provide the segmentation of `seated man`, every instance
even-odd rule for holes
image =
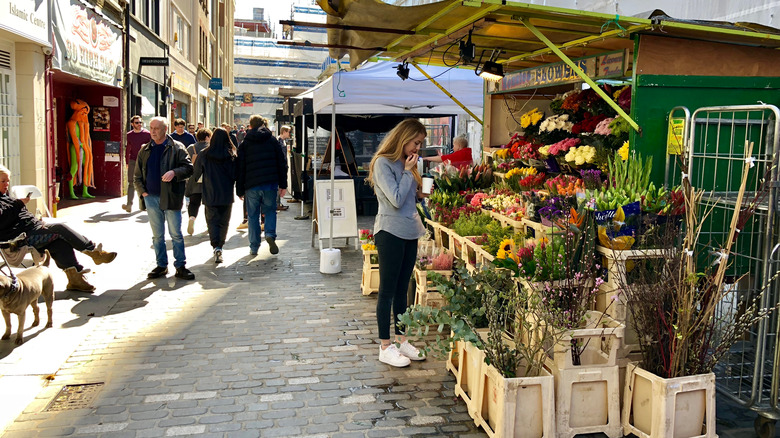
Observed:
[[[471,165],[472,163],[472,152],[468,145],[468,141],[464,135],[453,138],[453,153],[439,156],[423,157],[423,161],[438,162],[436,163],[445,162],[450,162],[450,164],[459,168]]]
[[[102,250],[102,244],[97,246],[91,241],[63,224],[46,224],[36,218],[26,207],[30,195],[23,199],[14,199],[9,194],[11,171],[4,166],[0,164],[0,241],[9,241],[14,239],[24,232],[27,236],[26,243],[40,251],[48,250],[58,267],[64,270],[68,279],[67,289],[86,292],[93,292],[96,288],[88,283],[84,276],[87,271],[79,264],[75,256],[74,249],[82,252],[92,258],[96,264],[108,263],[114,260],[117,252],[107,252]]]

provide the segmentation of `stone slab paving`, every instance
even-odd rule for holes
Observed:
[[[148,224],[136,215],[111,222],[113,237],[123,252],[123,270],[90,277],[103,290],[121,289],[100,318],[83,315],[55,315],[55,319],[70,318],[71,325],[82,318],[90,328],[51,371],[51,379],[4,432],[6,437],[62,436],[153,437],[159,436],[280,437],[363,437],[426,436],[485,437],[468,416],[464,403],[453,396],[453,378],[439,361],[416,362],[406,369],[396,369],[377,362],[375,296],[363,297],[359,290],[362,258],[357,250],[345,249],[342,253],[342,274],[331,276],[319,274],[319,251],[310,248],[310,221],[293,221],[297,205],[280,215],[279,239],[280,255],[272,257],[264,245],[257,257],[249,257],[246,235],[231,230],[223,264],[216,266],[210,261],[211,251],[205,235],[186,236],[188,264],[198,278],[193,282],[178,281],[171,277],[147,281],[144,274],[154,266]],[[63,385],[98,383],[105,384],[88,408],[56,412],[44,411]],[[103,205],[120,211],[118,199]],[[3,359],[9,364],[15,360],[14,350]],[[33,337],[23,348],[31,349],[38,339]],[[96,296],[78,299],[87,301],[105,296],[106,291]],[[69,330],[66,323],[49,332]],[[370,227],[371,218],[361,218],[361,224]],[[241,218],[233,217],[234,227]]]
[[[264,245],[257,257],[249,257],[246,235],[231,230],[221,266],[211,263],[211,250],[205,233],[186,237],[188,264],[198,278],[188,283],[172,278],[148,280],[144,276],[154,265],[146,214],[120,214],[122,199],[112,199],[65,209],[60,216],[89,236],[121,251],[116,262],[96,268],[90,278],[99,288],[95,295],[57,292],[54,330],[29,329],[27,344],[15,349],[9,341],[0,342],[0,410],[20,413],[7,427],[3,437],[73,436],[78,437],[159,437],[182,436],[225,437],[486,437],[468,415],[464,403],[453,395],[454,380],[440,361],[413,362],[409,368],[395,369],[377,361],[375,296],[363,297],[359,290],[362,260],[359,251],[342,249],[342,274],[331,276],[319,274],[319,251],[310,247],[310,221],[294,221],[299,205],[280,214],[279,239],[280,254],[272,257]],[[103,383],[96,399],[83,409],[52,412],[45,410],[64,385]],[[751,436],[753,413],[719,406],[719,431],[721,437]],[[64,274],[55,269],[55,280],[59,291],[65,283]],[[372,218],[360,217],[360,228],[371,228]],[[196,231],[206,230],[202,217],[197,222]],[[234,213],[232,228],[241,219]]]

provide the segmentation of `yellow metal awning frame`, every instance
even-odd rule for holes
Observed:
[[[350,64],[354,68],[367,59],[379,58],[411,63],[422,72],[421,65],[436,65],[453,66],[459,59],[457,48],[451,48],[471,30],[475,46],[487,51],[495,50],[500,52],[496,61],[504,67],[505,74],[533,66],[563,61],[638,131],[640,127],[570,59],[584,56],[586,50],[606,52],[618,50],[633,51],[632,35],[639,33],[658,33],[669,36],[780,49],[780,30],[761,26],[712,22],[707,24],[671,20],[667,17],[655,18],[630,17],[502,0],[447,0],[440,2],[440,9],[433,4],[416,7],[399,7],[368,0],[340,0],[338,11],[330,7],[327,0],[316,0],[329,15],[328,23],[359,26],[387,27],[383,18],[393,14],[395,26],[414,33],[402,35],[382,33],[368,34],[350,30],[329,32],[329,43],[334,45],[331,56],[335,54],[336,45],[349,46]],[[402,17],[407,10],[411,18],[403,25],[399,25],[398,15]],[[350,16],[350,9],[361,10],[362,16]],[[380,52],[371,47],[381,47],[386,49]],[[436,84],[441,90],[450,95],[440,84]],[[424,17],[418,12],[426,8]]]

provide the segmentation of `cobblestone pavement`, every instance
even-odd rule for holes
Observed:
[[[94,295],[61,291],[66,283],[64,274],[54,267],[56,292],[54,329],[27,329],[25,345],[15,348],[11,341],[0,341],[0,431],[6,425],[4,437],[70,436],[109,437],[205,436],[224,437],[381,437],[406,436],[485,437],[466,413],[465,404],[453,395],[454,380],[440,361],[415,362],[406,369],[396,369],[377,362],[375,296],[362,297],[359,290],[361,263],[359,252],[349,249],[342,250],[342,274],[328,276],[319,273],[319,251],[310,248],[310,221],[292,220],[301,211],[298,203],[279,215],[279,256],[271,256],[264,244],[257,257],[249,257],[246,234],[233,231],[240,220],[240,204],[236,204],[222,265],[213,265],[202,212],[196,224],[196,235],[186,237],[188,264],[197,277],[190,283],[171,277],[148,281],[145,274],[155,266],[146,213],[123,213],[119,197],[62,209],[59,217],[89,237],[120,253],[115,263],[94,267],[88,279],[99,287]],[[740,410],[723,410],[719,402],[719,434],[723,437],[751,436],[754,414]],[[86,400],[69,410],[52,410],[51,402],[65,385],[82,385],[100,383],[95,400]],[[372,218],[360,217],[360,228],[371,227]]]

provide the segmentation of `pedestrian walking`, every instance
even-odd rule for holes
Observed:
[[[185,148],[193,144],[197,141],[194,135],[189,132],[185,130],[186,123],[183,119],[179,118],[174,121],[174,127],[175,131],[170,134],[173,139],[183,144]]]
[[[90,270],[83,267],[76,258],[74,250],[79,251],[92,258],[95,264],[110,263],[116,258],[117,253],[104,251],[101,244],[96,244],[90,240],[63,223],[47,224],[38,219],[27,209],[26,205],[30,199],[30,194],[26,198],[16,199],[9,195],[11,171],[4,166],[0,164],[0,241],[10,241],[19,237],[23,233],[27,234],[23,242],[11,246],[24,245],[32,246],[42,253],[48,250],[56,265],[66,273],[68,281],[66,289],[85,292],[93,292],[96,288],[87,282],[85,275]]]
[[[134,177],[135,188],[142,195],[141,208],[147,211],[152,232],[157,266],[146,276],[151,279],[165,276],[168,272],[168,259],[165,241],[166,222],[173,245],[174,265],[176,269],[175,277],[191,281],[196,277],[187,269],[184,242],[181,230],[181,213],[186,182],[187,178],[192,175],[193,167],[184,145],[167,134],[168,122],[165,117],[154,117],[150,123],[150,128],[152,140],[141,148],[138,155]]]
[[[277,236],[276,195],[284,196],[287,188],[287,163],[281,151],[279,144],[267,126],[267,122],[260,115],[253,115],[250,119],[250,129],[238,149],[236,191],[241,200],[246,199],[247,208],[250,251],[250,255],[256,255],[260,245],[260,216],[261,210],[265,217],[265,239],[269,246],[271,254],[277,254],[279,250],[276,241]]]
[[[187,131],[191,134],[195,136],[197,141],[197,132],[196,127],[194,123],[189,123],[187,126]]]
[[[202,184],[200,178],[190,177],[187,181],[185,192],[185,196],[189,199],[187,206],[188,215],[189,217],[187,231],[189,235],[193,235],[194,231],[194,225],[202,200]],[[187,152],[194,166],[199,155],[209,144],[212,134],[210,130],[206,129],[201,129],[196,134],[197,142],[187,148]]]
[[[291,127],[286,125],[282,125],[280,129],[280,135],[277,140],[278,140],[280,147],[285,158],[287,161],[288,151],[286,141],[290,138],[291,134]],[[276,202],[277,204],[277,211],[285,211],[289,209],[289,206],[282,205],[282,196],[277,196]]]
[[[378,255],[380,279],[376,311],[380,343],[379,361],[397,367],[409,366],[411,360],[422,360],[426,357],[407,341],[399,327],[398,317],[407,310],[407,290],[417,256],[417,240],[426,233],[416,208],[417,199],[423,196],[421,192],[421,177],[417,169],[418,152],[426,136],[426,127],[416,119],[406,119],[393,128],[382,141],[377,152],[370,162],[369,173],[366,179],[374,189],[378,200],[378,212],[374,226],[374,234]],[[392,317],[395,330],[395,344],[390,341],[390,321]]]
[[[143,145],[151,141],[151,136],[148,130],[143,127],[143,121],[140,115],[136,115],[130,118],[131,129],[127,134],[127,144],[125,154],[128,186],[127,184],[127,203],[122,206],[125,211],[132,212],[132,208],[134,193],[134,187],[133,178],[138,152]]]
[[[202,179],[203,194],[202,198],[205,209],[206,220],[215,263],[221,263],[223,247],[225,242],[234,198],[236,146],[231,142],[228,131],[218,128],[212,136],[208,147],[202,150],[194,165],[194,172],[191,179]]]

